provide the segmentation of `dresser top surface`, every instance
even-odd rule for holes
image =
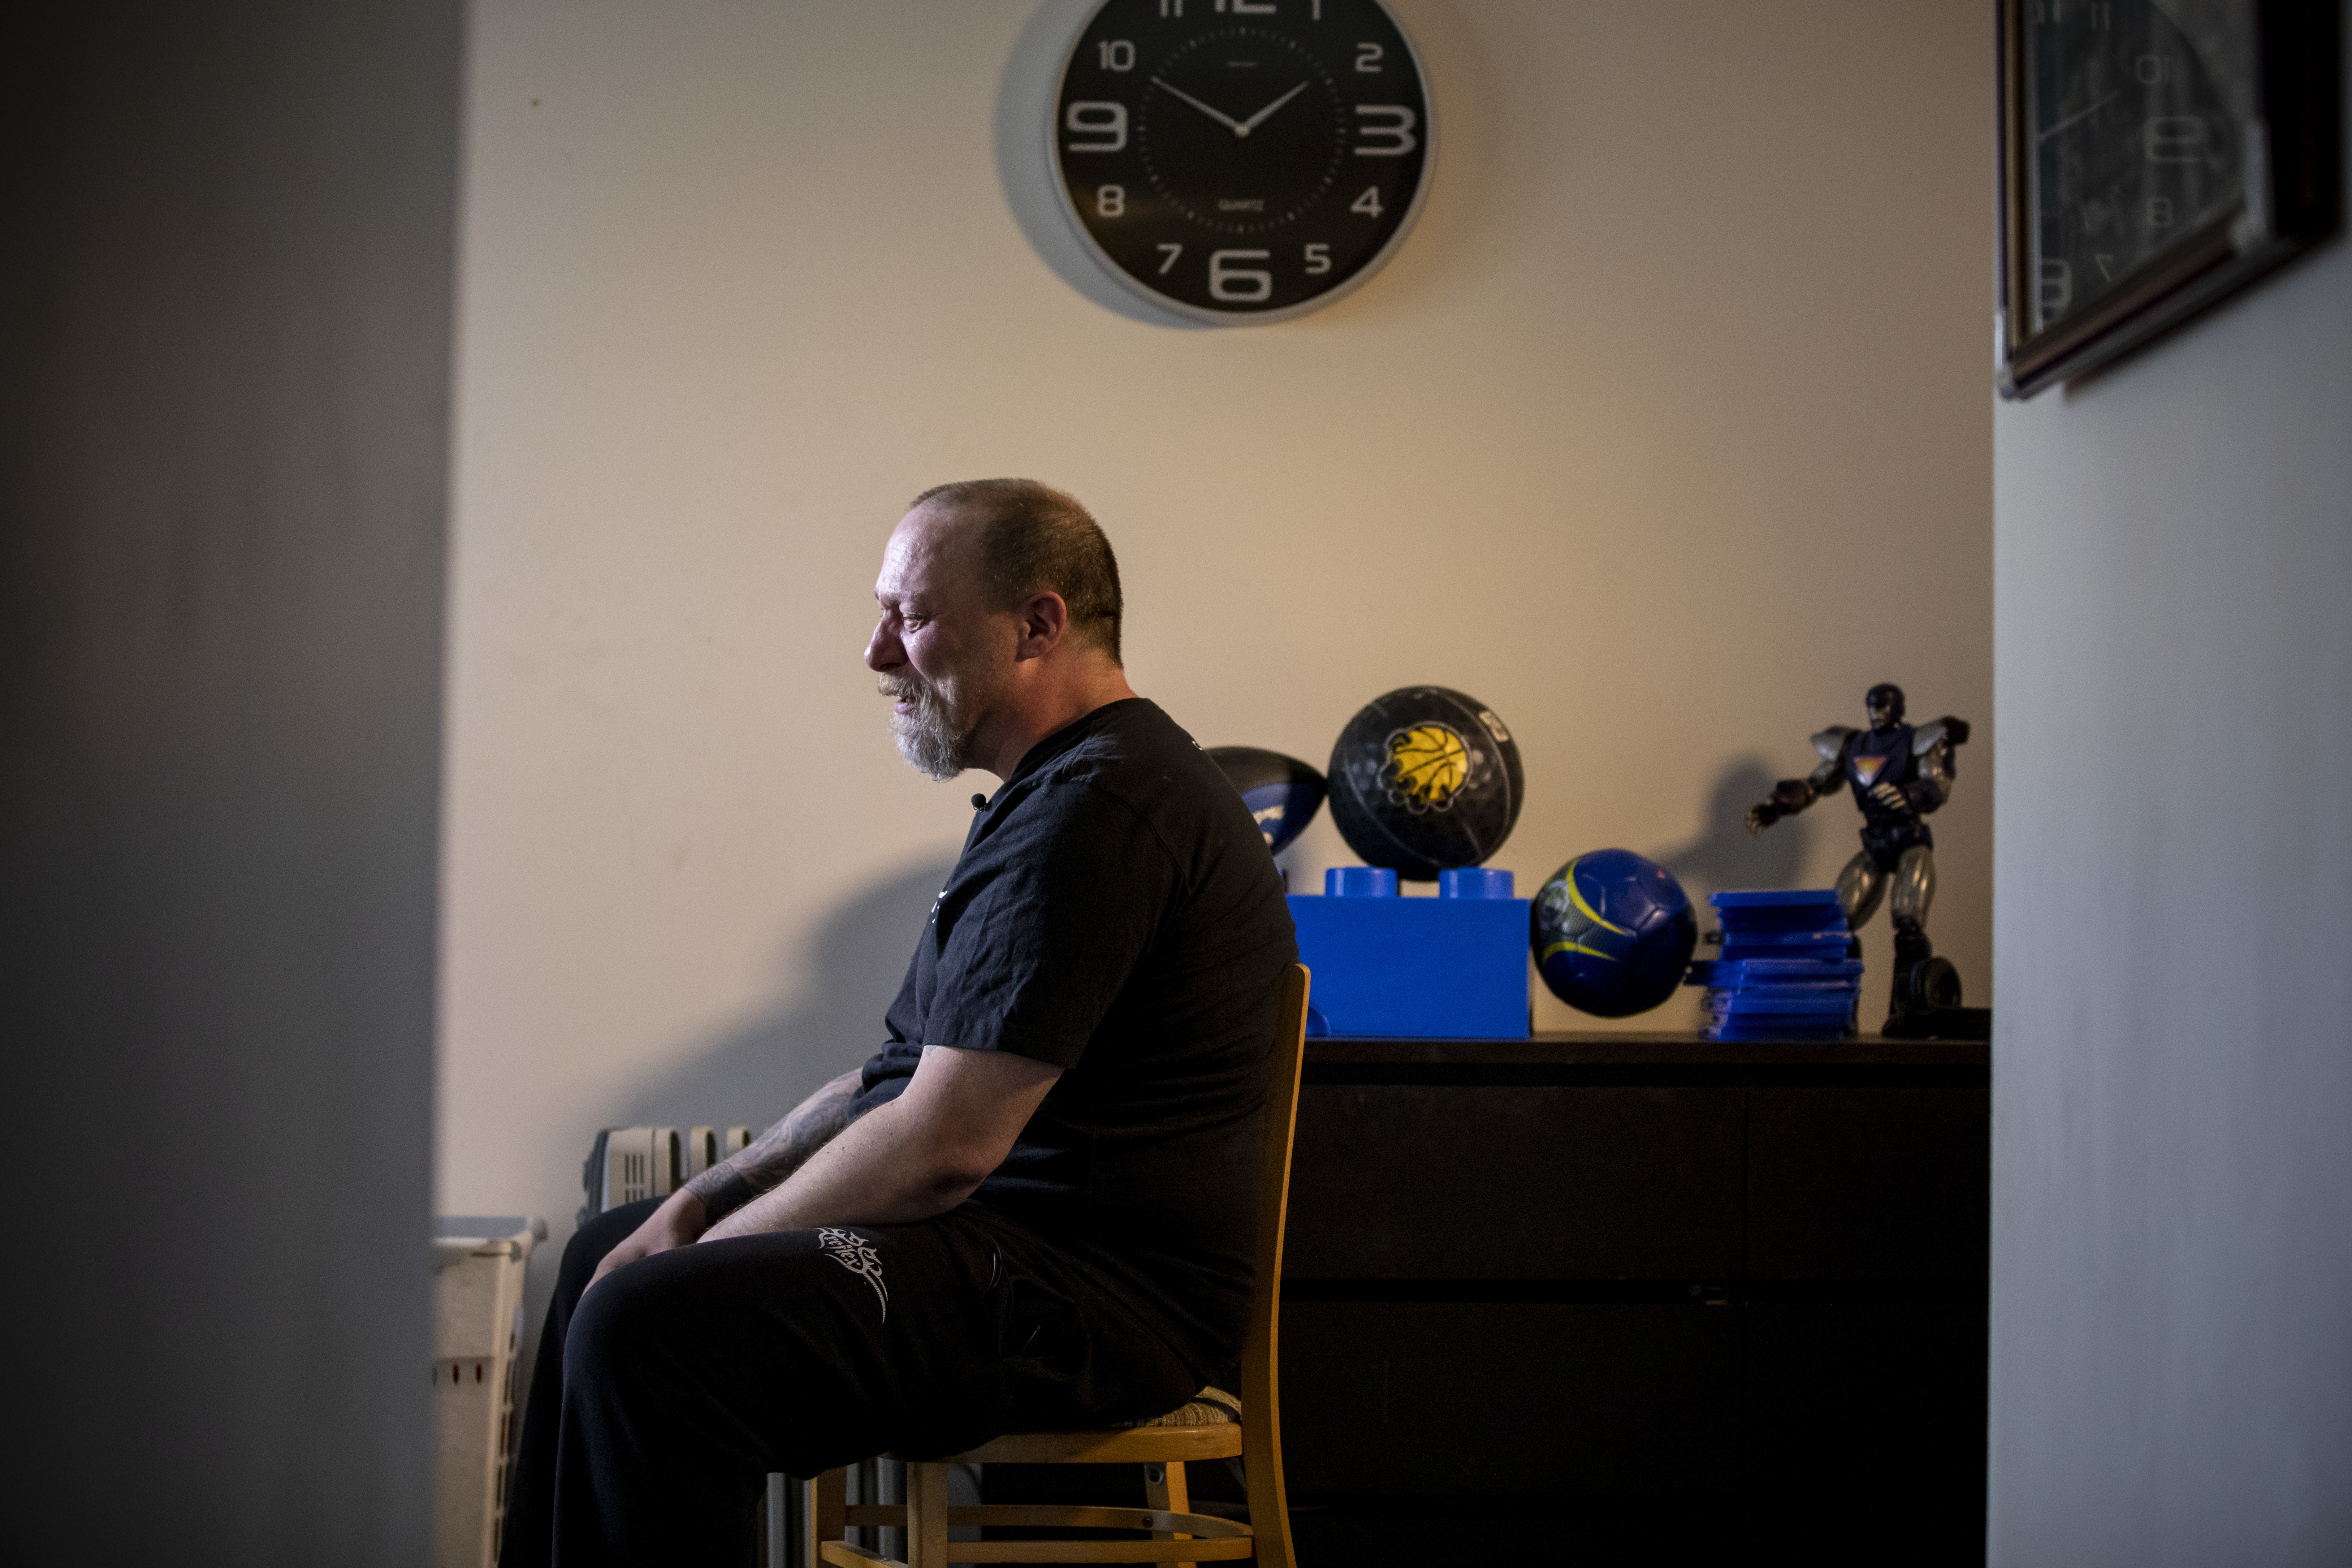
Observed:
[[[1311,1079],[1336,1070],[1348,1077],[1392,1068],[1412,1073],[1432,1070],[1603,1071],[1613,1077],[1637,1078],[1654,1068],[1677,1078],[1694,1069],[1731,1070],[1742,1078],[1811,1077],[1832,1068],[1841,1076],[1904,1078],[1924,1069],[1937,1079],[1990,1077],[1990,1047],[1988,1042],[1888,1040],[1874,1034],[1839,1042],[1713,1042],[1688,1032],[1539,1032],[1521,1039],[1312,1037],[1306,1041],[1306,1068]]]

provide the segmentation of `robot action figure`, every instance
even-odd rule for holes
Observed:
[[[1780,780],[1770,796],[1747,812],[1746,824],[1752,834],[1834,792],[1843,776],[1864,816],[1861,850],[1840,873],[1836,891],[1851,929],[1858,931],[1890,892],[1897,968],[1885,1035],[1895,1037],[1929,1033],[1936,1014],[1960,1006],[1960,979],[1948,961],[1935,957],[1924,927],[1936,888],[1932,832],[1923,819],[1948,800],[1955,772],[1955,750],[1969,740],[1969,724],[1952,716],[1916,727],[1905,723],[1905,693],[1893,684],[1879,684],[1865,694],[1868,731],[1833,725],[1811,738],[1823,763],[1807,778]]]

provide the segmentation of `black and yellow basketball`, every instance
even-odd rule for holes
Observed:
[[[1460,691],[1426,685],[1392,691],[1369,704],[1349,721],[1335,745],[1328,770],[1329,805],[1335,824],[1349,847],[1369,865],[1391,868],[1406,880],[1434,880],[1441,870],[1480,865],[1499,848],[1516,824],[1525,790],[1519,753],[1508,730],[1489,708]]]

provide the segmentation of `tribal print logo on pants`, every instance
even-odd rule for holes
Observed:
[[[824,1226],[816,1232],[821,1251],[849,1271],[865,1279],[873,1289],[880,1304],[880,1321],[887,1321],[887,1292],[878,1255],[864,1237],[852,1231]]]

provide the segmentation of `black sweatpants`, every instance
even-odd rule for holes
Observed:
[[[747,1565],[754,1560],[756,1508],[767,1472],[809,1476],[887,1451],[919,1457],[956,1453],[1005,1431],[1049,1429],[1150,1416],[1182,1404],[1200,1382],[1171,1347],[1076,1261],[1015,1223],[971,1205],[921,1224],[794,1231],[684,1247],[617,1269],[582,1300],[596,1264],[658,1205],[651,1199],[592,1217],[568,1244],[540,1349],[509,1496],[502,1568],[617,1564]]]

